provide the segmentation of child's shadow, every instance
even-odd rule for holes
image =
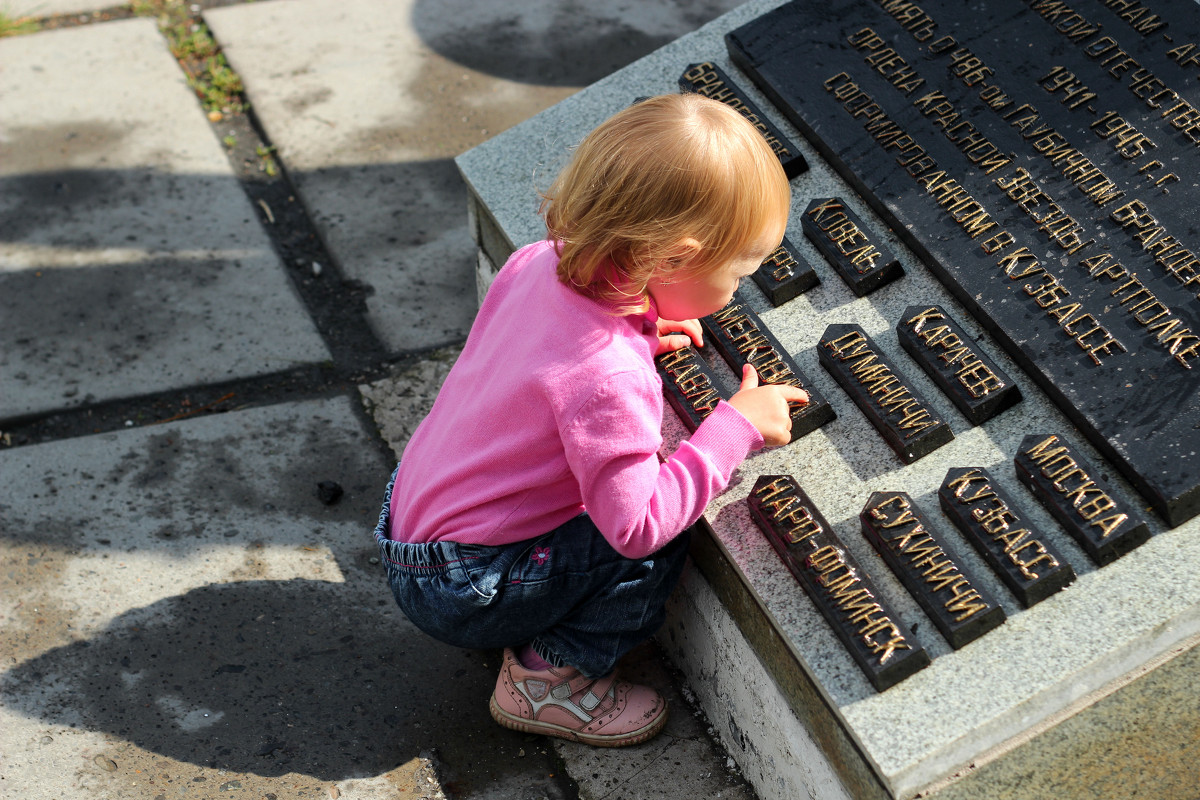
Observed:
[[[494,653],[445,647],[426,637],[401,618],[389,600],[381,606],[377,583],[288,580],[208,585],[123,614],[95,637],[50,650],[13,668],[0,679],[0,698],[8,707],[50,723],[102,731],[127,739],[143,749],[202,766],[270,777],[295,772],[327,781],[380,775],[433,748],[456,775],[444,775],[460,785],[470,773],[491,772],[493,763],[480,770],[481,753],[510,751],[522,736],[496,726],[486,708],[498,661]]]

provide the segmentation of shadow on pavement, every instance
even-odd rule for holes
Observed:
[[[413,27],[426,43],[444,57],[475,70],[514,81],[551,86],[587,86],[740,4],[741,0],[708,0],[701,2],[580,3],[569,0],[535,0],[517,5],[486,0],[418,0],[413,13]]]
[[[329,782],[380,775],[422,754],[436,753],[445,768],[444,781],[462,793],[501,781],[508,763],[528,776],[531,759],[544,760],[541,794],[550,798],[571,796],[540,740],[503,729],[493,723],[486,708],[498,655],[441,646],[396,617],[399,613],[371,587],[322,581],[288,580],[208,585],[122,614],[94,638],[52,649],[9,670],[0,681],[0,699],[16,711],[55,724],[104,731],[128,740],[141,748],[196,765],[270,777],[295,772]]]

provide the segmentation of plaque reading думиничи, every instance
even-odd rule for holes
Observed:
[[[857,324],[829,325],[818,344],[819,361],[847,393],[904,464],[911,463],[952,440],[954,436],[949,426]]]
[[[1189,177],[1200,162],[1200,98],[1191,51],[1200,39],[1200,16],[1193,1],[1155,0],[1154,14],[1131,21],[1120,4],[1087,0],[1058,3],[997,0],[983,13],[970,4],[934,0],[920,4],[845,0],[794,0],[727,34],[731,57],[892,228],[1170,524],[1177,525],[1200,512],[1200,418],[1200,186]]]
[[[881,692],[929,664],[929,655],[905,630],[898,616],[848,551],[807,495],[790,475],[764,475],[759,478],[747,499],[751,515],[782,560],[809,596],[876,689]]]

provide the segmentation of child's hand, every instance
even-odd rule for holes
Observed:
[[[743,369],[743,377],[739,391],[728,402],[737,410],[760,432],[766,445],[777,446],[786,444],[790,441],[792,424],[788,402],[807,403],[809,398],[805,391],[797,387],[784,384],[760,386],[755,368],[748,363]]]
[[[694,319],[679,321],[666,320],[660,318],[657,322],[659,341],[655,354],[656,355],[679,350],[691,343],[698,347],[703,347],[702,328],[698,320]]]

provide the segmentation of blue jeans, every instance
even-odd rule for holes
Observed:
[[[501,546],[485,546],[444,541],[424,544],[408,544],[387,539],[394,474],[388,486],[375,535],[390,587],[400,608],[418,628],[442,642],[465,648],[487,649],[531,643],[540,656],[555,666],[570,665],[593,679],[609,674],[623,655],[657,631],[665,617],[664,606],[681,573],[687,554],[689,531],[684,532],[654,554],[640,559],[625,559],[610,546],[586,513],[537,538]]]

